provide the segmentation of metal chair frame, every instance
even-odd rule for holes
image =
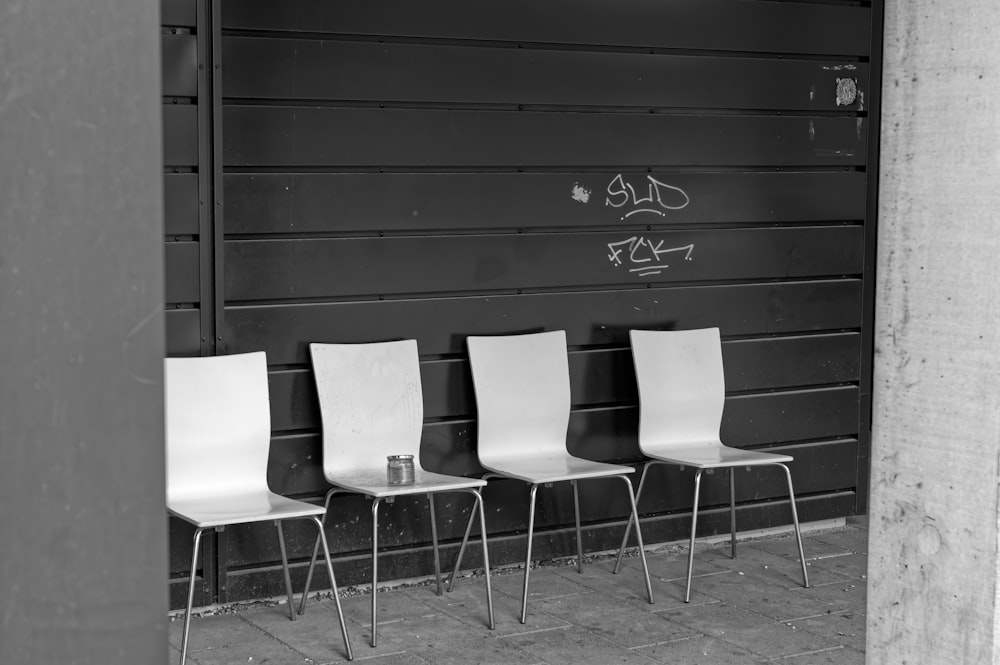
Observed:
[[[429,508],[437,594],[442,594],[439,545],[433,495],[446,492],[470,493],[475,497],[470,522],[478,514],[483,533],[482,544],[486,584],[489,630],[495,627],[484,510],[481,489],[487,484],[481,479],[439,474],[425,470],[419,460],[423,410],[417,344],[414,339],[387,342],[348,344],[309,344],[312,358],[323,423],[323,462],[325,478],[333,487],[326,493],[324,523],[333,497],[341,493],[359,494],[372,501],[372,548],[371,647],[377,647],[378,531],[378,508],[400,496],[426,494]],[[406,485],[389,485],[386,474],[386,457],[398,454],[412,454],[414,458],[414,483]],[[298,613],[304,613],[320,542],[317,538]]]
[[[228,356],[164,359],[165,391],[167,479],[167,509],[173,515],[194,525],[193,547],[182,637],[180,664],[186,664],[199,552],[203,533],[212,530],[220,533],[226,526],[272,520],[277,528],[290,620],[295,620],[294,603],[282,522],[291,519],[309,519],[317,525],[337,610],[341,632],[348,660],[353,660],[353,655],[341,606],[327,540],[319,516],[325,512],[315,505],[287,498],[269,491],[266,480],[267,460],[270,442],[270,423],[266,358],[262,351]]]
[[[641,499],[649,469],[659,465],[695,468],[694,489],[686,582],[685,603],[690,601],[700,487],[703,473],[711,473],[716,469],[728,469],[730,489],[731,557],[736,557],[735,468],[770,465],[781,467],[785,473],[804,586],[808,588],[809,584],[791,475],[785,463],[794,460],[790,455],[738,449],[724,445],[719,436],[725,397],[724,373],[719,328],[680,331],[629,331],[639,391],[640,411],[639,444],[644,455],[650,459],[644,464],[635,502]],[[616,560],[615,571],[619,569],[632,524],[634,520],[630,519]]]
[[[561,330],[519,335],[489,336],[471,336],[467,339],[478,410],[478,438],[477,453],[481,464],[487,471],[483,478],[505,478],[525,481],[530,488],[527,541],[520,618],[522,624],[526,622],[526,617],[536,500],[539,487],[569,480],[573,489],[578,571],[582,572],[583,555],[578,482],[585,479],[618,478],[625,482],[631,509],[631,519],[637,520],[636,500],[627,475],[635,471],[632,467],[588,460],[570,455],[566,447],[570,402],[569,376],[565,332]],[[653,595],[640,532],[637,527],[638,550],[642,563],[648,600],[653,603]],[[457,574],[472,527],[469,519],[448,589]]]

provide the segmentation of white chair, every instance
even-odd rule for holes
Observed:
[[[680,331],[655,331],[631,330],[630,336],[640,401],[639,442],[641,452],[650,459],[642,471],[636,501],[640,501],[649,468],[663,464],[694,468],[694,491],[685,601],[689,603],[690,597],[700,484],[703,472],[721,468],[729,469],[731,533],[731,557],[736,558],[735,491],[734,468],[773,465],[781,467],[786,475],[791,509],[805,587],[809,586],[790,472],[785,464],[794,458],[789,455],[739,449],[724,445],[719,436],[725,400],[724,373],[719,328]],[[630,521],[615,566],[617,571],[629,535]]]
[[[168,512],[196,526],[180,660],[183,665],[186,659],[200,541],[203,533],[211,529],[221,531],[229,525],[273,520],[277,529],[291,620],[295,619],[292,591],[282,527],[282,520],[302,518],[314,521],[319,531],[348,660],[353,658],[327,543],[319,516],[325,512],[322,507],[284,497],[270,491],[266,479],[271,434],[266,360],[263,351],[227,356],[165,359],[166,475]]]
[[[637,517],[635,499],[627,474],[634,473],[633,467],[586,460],[568,454],[566,443],[571,403],[566,339],[564,330],[539,333],[499,336],[471,336],[467,339],[478,413],[478,455],[480,463],[489,472],[484,476],[517,479],[530,484],[528,530],[520,621],[525,624],[534,524],[536,494],[539,486],[567,480],[573,485],[578,569],[582,572],[583,551],[579,509],[578,480],[605,478],[621,479],[626,487],[633,519]],[[654,602],[640,534],[636,529],[649,603]],[[472,524],[470,519],[456,563],[457,571]]]
[[[417,345],[415,339],[389,342],[352,344],[309,344],[322,417],[323,435],[323,466],[326,479],[333,487],[326,496],[327,508],[334,494],[344,492],[360,494],[372,499],[372,553],[371,646],[377,645],[378,509],[383,500],[388,503],[398,496],[424,494],[428,500],[437,587],[437,594],[441,593],[440,563],[433,495],[443,492],[466,492],[474,495],[473,517],[478,513],[481,524],[486,526],[480,489],[487,484],[480,479],[438,474],[423,469],[419,463],[423,413],[423,405]],[[406,485],[389,485],[387,478],[387,456],[412,454],[414,461],[414,483]],[[485,528],[482,542],[486,584],[489,629],[495,627]],[[308,593],[312,572],[312,564],[305,588]],[[304,594],[299,612],[305,611],[306,598]],[[313,563],[317,552],[314,548]]]

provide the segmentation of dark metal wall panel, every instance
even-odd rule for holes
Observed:
[[[430,3],[415,3],[404,0],[333,2],[322,0],[274,3],[268,0],[233,0],[224,4],[223,24],[226,29],[240,29],[364,35],[389,37],[461,39],[604,46],[618,46],[779,53],[868,55],[870,8],[855,5],[788,2],[747,2],[743,0],[638,0],[610,3],[599,0],[557,0],[553,1],[511,0],[501,3],[471,3],[460,0],[441,0]]]
[[[465,336],[476,334],[504,334],[565,328],[570,346],[611,344],[626,345],[629,328],[676,329],[718,326],[727,336],[777,334],[861,327],[860,280],[834,280],[828,281],[618,290],[549,294],[535,294],[233,307],[227,308],[225,319],[229,353],[265,350],[272,365],[308,364],[308,342],[359,342],[406,338],[416,339],[423,354],[465,354]]]
[[[464,45],[415,44],[245,37],[228,37],[223,43],[223,57],[226,62],[224,85],[227,98],[291,100],[358,100],[419,103],[461,102],[466,104],[537,105],[569,105],[615,107],[638,106],[682,108],[774,109],[823,112],[844,111],[836,102],[837,79],[848,75],[867,86],[867,64],[843,60],[810,60],[719,57],[626,52],[622,53],[516,48],[471,49]]]
[[[568,234],[514,233],[476,236],[333,239],[255,240],[227,242],[225,263],[227,300],[232,303],[249,300],[312,299],[366,295],[524,289],[557,289],[618,284],[630,286],[647,283],[819,277],[861,274],[863,254],[863,229],[859,226],[698,231],[618,232]]]
[[[188,242],[173,242],[165,244],[165,271],[169,278],[166,284],[165,300],[167,305],[190,303],[196,303],[199,299],[199,252],[198,243]]]
[[[197,96],[198,57],[196,36],[191,34],[164,34],[162,38],[162,94],[166,97],[176,96],[183,97],[193,97]]]
[[[642,171],[553,173],[275,173],[229,174],[225,176],[226,232],[239,235],[368,234],[397,231],[460,230],[555,228],[633,224],[645,225],[786,223],[864,219],[865,173],[857,171],[653,172]]]
[[[871,332],[864,306],[872,237],[872,85],[880,76],[870,61],[873,11],[868,3],[722,0],[641,0],[415,4],[401,1],[221,0],[196,4],[198,25],[165,30],[164,120],[168,175],[168,265],[201,278],[177,277],[167,291],[180,308],[168,315],[168,347],[173,354],[268,352],[274,436],[268,480],[277,491],[316,500],[324,493],[320,422],[308,356],[309,342],[361,342],[414,337],[421,351],[425,414],[421,459],[428,468],[467,476],[481,472],[475,453],[475,404],[466,357],[465,336],[560,329],[568,332],[573,400],[569,448],[581,456],[637,464],[637,400],[628,329],[722,328],[729,395],[722,434],[731,445],[789,451],[805,520],[850,514],[867,479],[857,477],[866,428],[862,339]],[[204,572],[217,601],[276,588],[274,530],[258,525],[229,532]],[[415,499],[393,507],[384,524],[386,541],[416,555],[410,565],[392,556],[385,570],[408,576],[428,573],[426,503]],[[756,469],[738,488],[745,529],[788,521],[782,477]],[[523,484],[498,482],[486,489],[498,558],[511,561],[515,534],[524,527],[527,497]],[[328,527],[349,579],[366,571],[367,534],[356,529],[365,502],[343,497]],[[599,545],[620,529],[627,507],[617,488],[594,482],[583,495],[590,545]],[[659,479],[672,490],[650,505],[653,538],[679,537],[679,516],[689,509],[691,477],[670,470]],[[572,531],[571,494],[553,487],[540,502],[541,553],[563,553]],[[725,530],[726,483],[705,481],[705,532]],[[462,497],[438,504],[445,538],[457,537],[469,505]],[[293,558],[307,555],[313,535],[298,527],[288,530]],[[190,31],[212,76],[191,76]],[[182,3],[167,2],[163,12],[182,22]]]
[[[166,174],[164,178],[164,205],[165,231],[168,236],[175,235],[193,236],[198,234],[198,221],[199,207],[197,174],[191,173],[178,173],[176,174]]]
[[[572,165],[602,167],[620,164],[660,166],[855,166],[864,164],[867,127],[864,118],[754,115],[667,115],[663,114],[508,111],[340,108],[297,106],[231,106],[224,111],[223,157],[226,166],[287,167],[484,167],[507,166],[540,167]]]
[[[201,343],[200,314],[198,309],[168,309],[165,314],[166,340],[166,353],[167,357],[196,356],[200,355]]]
[[[161,23],[165,26],[190,27],[194,27],[197,22],[197,5],[196,0],[160,0]]]
[[[163,106],[163,126],[164,136],[163,149],[165,167],[193,167],[198,165],[198,137],[197,106],[190,104],[168,104]]]

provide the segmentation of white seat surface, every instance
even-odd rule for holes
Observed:
[[[739,449],[718,444],[714,445],[702,445],[686,447],[665,446],[661,448],[647,444],[642,451],[649,457],[662,461],[700,468],[717,468],[735,466],[750,466],[772,464],[793,461],[793,456],[765,452]]]
[[[385,467],[366,470],[356,470],[349,474],[341,474],[331,480],[334,485],[343,489],[375,497],[399,496],[400,495],[459,490],[469,488],[481,488],[486,486],[486,480],[438,474],[424,470],[415,464],[413,483],[405,485],[388,485]]]
[[[482,461],[485,468],[498,474],[536,484],[572,480],[620,475],[634,472],[633,467],[593,461],[572,456],[555,454],[531,455],[520,454],[507,458],[494,456]]]
[[[257,491],[234,495],[230,494],[180,499],[173,499],[168,508],[171,513],[188,521],[201,528],[236,524],[322,515],[325,511],[323,506],[311,504],[287,498],[269,491]]]

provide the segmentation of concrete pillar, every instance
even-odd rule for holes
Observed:
[[[1000,477],[1000,128],[1000,49],[996,49],[1000,6],[995,0],[890,0],[886,2],[879,208],[868,617],[867,662],[920,665],[1000,663],[998,640],[998,481]]]
[[[163,331],[163,243],[159,4],[158,0],[49,0],[0,3],[0,542],[0,664],[74,663],[80,665],[128,665],[165,662],[167,655],[167,578],[162,385]]]

